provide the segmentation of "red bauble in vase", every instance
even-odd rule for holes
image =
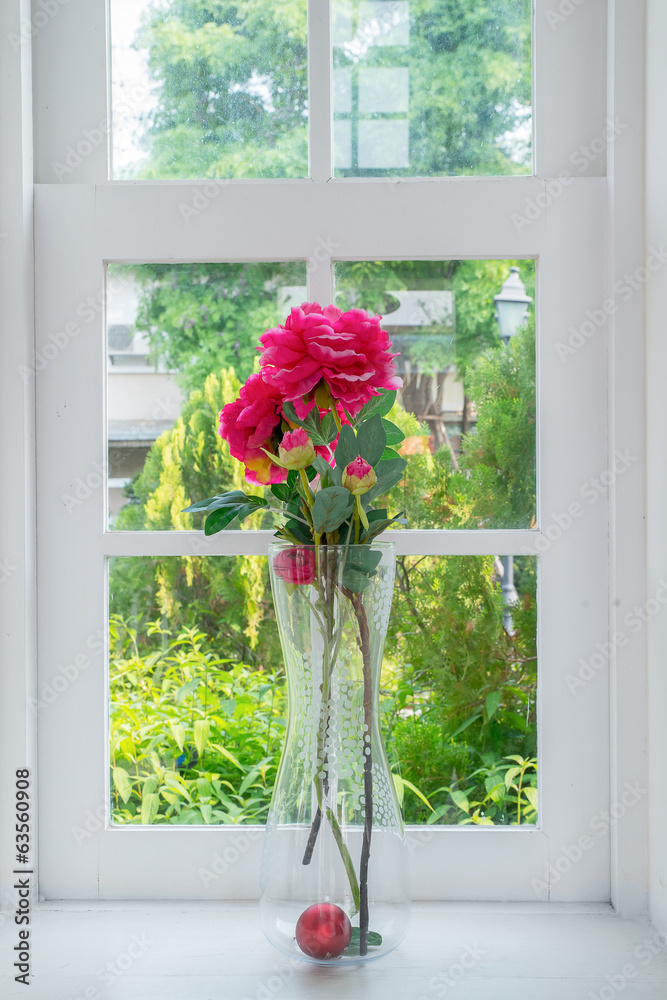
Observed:
[[[330,903],[317,903],[307,908],[298,919],[296,927],[296,941],[302,951],[311,958],[325,960],[339,957],[349,945],[351,937],[351,925],[347,914],[337,905]]]

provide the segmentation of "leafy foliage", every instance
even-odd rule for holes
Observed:
[[[147,119],[144,141],[149,158],[135,169],[135,175],[150,178],[221,177],[298,177],[308,175],[306,0],[168,0],[150,7],[135,46],[146,51],[157,97],[156,107]],[[450,174],[512,174],[528,170],[531,149],[518,149],[515,132],[530,113],[531,85],[530,0],[412,0],[409,46],[349,45],[335,48],[336,67],[357,72],[362,49],[364,69],[407,67],[410,83],[409,122],[410,167],[389,172],[415,175]],[[353,20],[360,14],[357,1],[346,3]],[[386,174],[386,169],[362,172]]]
[[[282,671],[267,671],[218,657],[209,636],[193,627],[175,633],[158,622],[138,625],[112,615],[110,633],[111,729],[111,768],[113,821],[122,824],[236,824],[265,822],[285,728],[285,679]],[[402,776],[395,775],[408,822],[477,824],[535,822],[535,759],[525,760],[518,755],[501,758],[493,750],[480,754],[477,767],[469,768],[476,751],[443,738],[441,729],[415,707],[429,700],[415,690],[410,670],[403,674],[395,668],[384,673],[381,704],[388,744],[401,754]]]
[[[175,634],[153,622],[146,631],[159,645],[147,656],[140,653],[138,632],[119,616],[111,616],[111,746],[113,819],[117,823],[239,824],[265,822],[284,732],[285,693],[283,676],[219,658],[211,647],[210,639],[194,627]]]

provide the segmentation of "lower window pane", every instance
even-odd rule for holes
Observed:
[[[283,738],[288,707],[282,662],[265,557],[194,557],[110,559],[111,813],[115,824],[238,824],[265,822]],[[441,557],[399,556],[381,684],[382,723],[389,760],[403,795],[406,822],[448,825],[535,824],[537,817],[536,700],[536,558],[530,557],[457,556]]]

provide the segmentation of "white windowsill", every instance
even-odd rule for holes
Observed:
[[[335,1000],[432,1000],[444,996],[470,1000],[604,1000],[620,994],[624,1000],[664,1000],[667,995],[667,950],[648,921],[619,918],[609,906],[594,904],[415,903],[411,927],[402,945],[385,959],[352,969],[291,966],[289,961],[269,946],[260,930],[256,903],[239,902],[193,903],[159,902],[41,903],[35,909],[31,926],[32,979],[29,991],[13,982],[11,954],[18,939],[18,928],[8,919],[0,932],[0,995],[6,1000],[29,995],[31,1000],[271,1000]],[[117,961],[127,970],[116,975],[103,967]],[[659,954],[652,958],[643,942],[654,942]],[[456,983],[464,954],[469,967]],[[137,959],[125,958],[132,943]]]

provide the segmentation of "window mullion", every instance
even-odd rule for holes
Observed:
[[[332,74],[331,51],[331,0],[308,0],[308,88],[310,177],[317,182],[327,182],[332,176]]]

